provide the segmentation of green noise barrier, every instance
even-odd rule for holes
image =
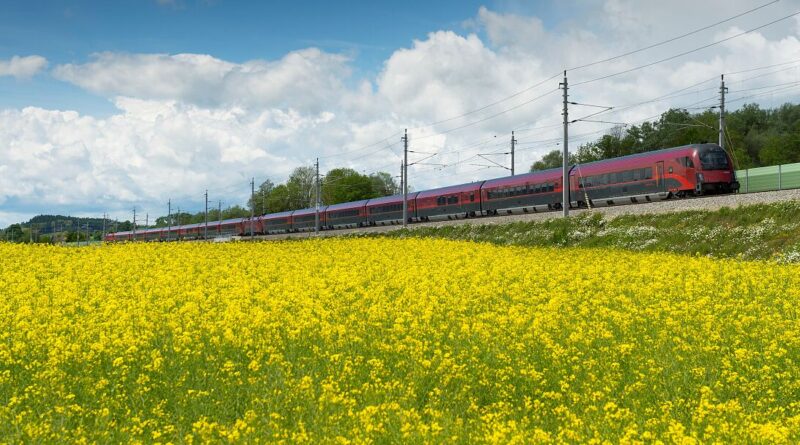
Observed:
[[[736,176],[740,184],[740,192],[745,193],[769,191],[800,188],[800,163],[794,163],[775,166],[770,166],[754,168],[736,171]]]

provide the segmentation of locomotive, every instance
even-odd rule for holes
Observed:
[[[715,144],[693,144],[592,162],[572,165],[569,170],[569,206],[573,208],[605,206],[648,202],[708,194],[737,192],[739,188],[731,158],[723,148]],[[562,209],[562,170],[558,168],[410,193],[406,196],[408,222],[416,222],[467,218],[495,215],[543,212]],[[390,196],[320,207],[319,212],[312,208],[263,215],[253,218],[238,218],[209,222],[207,227],[208,237],[257,235],[313,231],[318,217],[321,230],[328,230],[403,223],[403,195]],[[157,241],[203,239],[206,228],[204,222],[167,228],[154,228],[106,234],[105,241]]]

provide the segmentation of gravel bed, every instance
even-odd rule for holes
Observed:
[[[685,199],[675,199],[657,202],[614,206],[591,209],[572,209],[569,214],[576,215],[588,212],[597,212],[602,214],[607,218],[613,218],[621,215],[638,214],[653,214],[692,210],[715,210],[725,207],[734,207],[745,205],[762,204],[793,200],[800,200],[800,189],[754,193],[722,195]],[[502,224],[521,221],[538,221],[561,217],[561,211],[539,213],[475,218],[468,219],[409,224],[409,228],[422,227],[433,227],[463,224],[485,225],[490,224]],[[319,236],[336,236],[359,232],[381,233],[400,229],[401,225],[395,226],[384,226],[337,230],[320,232]],[[312,231],[288,234],[256,236],[256,239],[268,240],[308,238],[317,236]]]

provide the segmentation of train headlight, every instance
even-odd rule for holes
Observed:
[[[697,178],[698,182],[704,182],[704,177],[703,173],[697,173]]]

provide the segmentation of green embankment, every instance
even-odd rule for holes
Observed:
[[[567,220],[556,218],[544,221],[518,222],[503,224],[468,224],[438,227],[420,227],[367,236],[408,237],[426,237],[481,241],[504,245],[619,248],[636,251],[653,251],[748,259],[771,260],[796,263],[800,261],[800,201],[789,201],[780,203],[752,205],[709,211],[689,211],[661,214],[626,215],[606,219],[601,213],[585,213]]]

